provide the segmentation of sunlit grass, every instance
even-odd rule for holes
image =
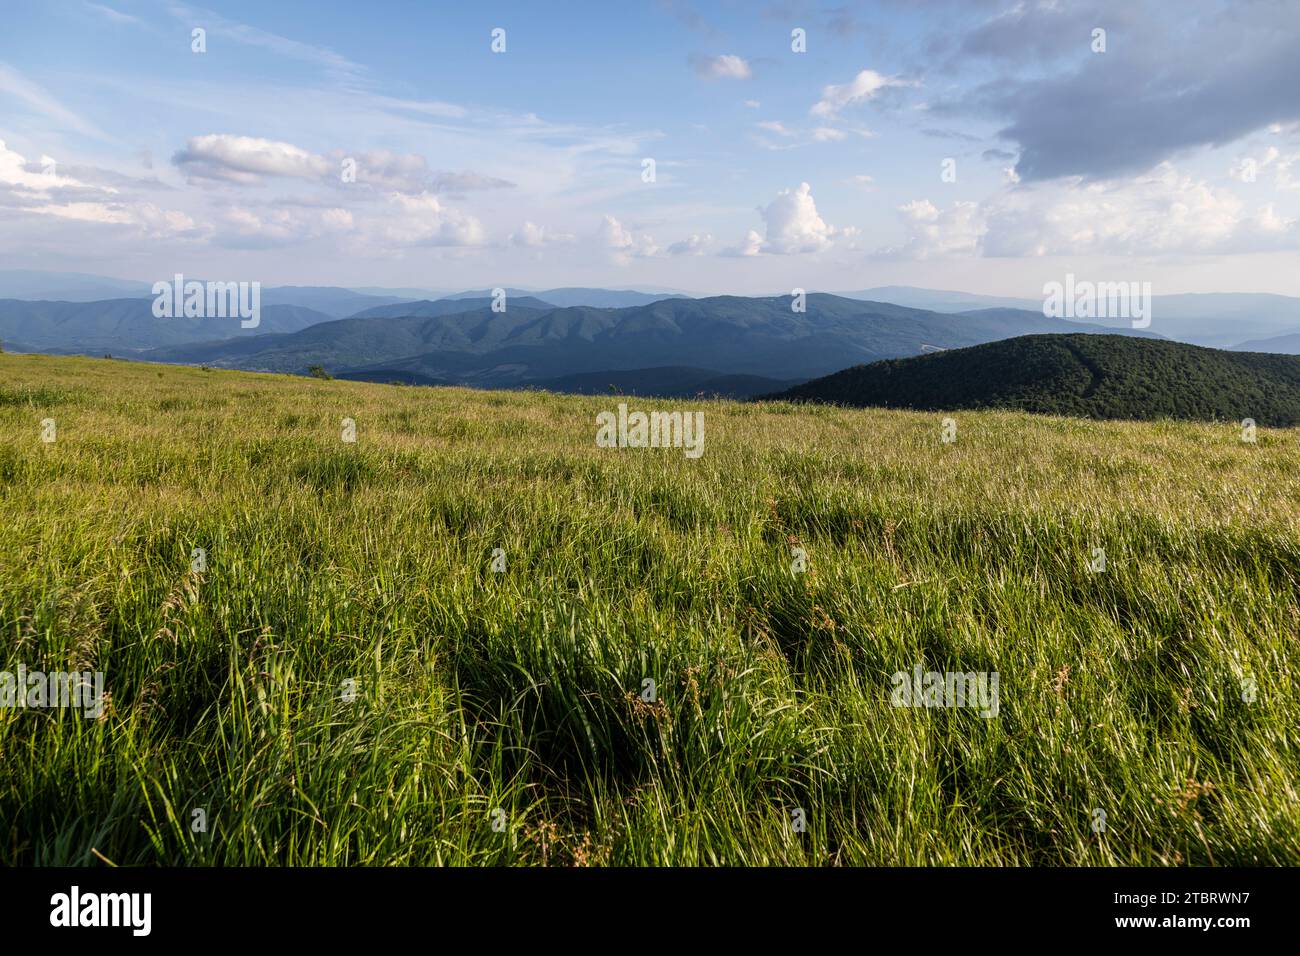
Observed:
[[[142,863],[291,864],[1235,864],[1300,862],[1300,707],[1295,686],[1300,558],[1300,434],[1265,429],[1248,445],[1236,425],[1099,423],[1002,413],[959,413],[957,442],[941,443],[939,414],[705,402],[704,456],[673,450],[597,449],[594,418],[616,399],[385,386],[71,358],[0,355],[0,668],[102,669],[113,705],[100,722],[64,710],[0,710],[0,862],[32,864]],[[891,673],[924,670],[999,672],[1000,714],[890,706]],[[792,546],[807,550],[808,572],[792,573]],[[357,443],[340,441],[343,417],[356,420]],[[1089,572],[1093,547],[1106,550],[1106,571]],[[57,421],[57,442],[41,443],[43,418]],[[191,572],[192,549],[206,550],[207,571]],[[630,400],[637,408],[683,408],[685,403]],[[491,571],[494,548],[506,552],[506,573]],[[193,833],[194,809],[206,812],[207,833]]]

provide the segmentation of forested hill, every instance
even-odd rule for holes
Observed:
[[[1090,334],[1050,334],[1024,336],[934,354],[856,366],[766,397],[776,399],[925,410],[1004,408],[1058,415],[1146,420],[1160,418],[1239,421],[1249,417],[1260,425],[1285,426],[1300,424],[1300,356],[1231,352],[1154,339]]]

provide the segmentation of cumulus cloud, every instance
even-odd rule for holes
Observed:
[[[763,254],[785,255],[817,252],[829,247],[835,239],[851,235],[849,230],[838,230],[826,223],[817,211],[809,183],[805,182],[793,189],[782,189],[766,207],[758,207],[758,212],[765,224],[765,235],[751,229],[739,245],[725,250],[724,255],[737,256],[752,256]]]
[[[907,236],[903,244],[879,250],[882,256],[925,259],[959,256],[1019,257],[1090,255],[1128,256],[1226,254],[1293,248],[1300,243],[1296,220],[1280,213],[1272,204],[1250,207],[1233,193],[1196,179],[1164,163],[1146,177],[1090,183],[1079,178],[1064,182],[1008,187],[981,203],[957,202],[944,210],[923,198],[898,207]]]
[[[575,238],[572,234],[558,233],[544,226],[540,226],[530,221],[525,221],[519,231],[510,235],[507,240],[510,245],[532,248],[540,248],[552,244],[573,242]]]
[[[804,182],[794,189],[781,190],[775,199],[759,212],[766,225],[765,251],[781,254],[787,254],[818,251],[828,246],[835,235],[835,230],[822,219],[818,212],[808,183]]]
[[[983,243],[985,256],[1100,254],[1135,256],[1162,254],[1232,253],[1283,247],[1296,241],[1295,221],[1282,218],[1269,206],[1251,208],[1235,194],[1183,173],[1164,162],[1149,175],[1135,179],[1092,183],[1077,181],[1036,188],[1010,190],[986,204],[988,231]]]
[[[941,210],[927,199],[909,201],[897,208],[907,232],[907,239],[902,245],[881,250],[880,254],[886,257],[925,259],[976,255],[985,230],[980,204],[973,202],[955,202],[948,210]]]
[[[913,85],[897,77],[888,77],[869,69],[863,69],[849,83],[838,85],[829,85],[823,88],[822,97],[811,109],[811,114],[821,118],[830,118],[836,116],[841,110],[873,99],[883,90],[889,87]]]
[[[690,59],[691,64],[698,75],[711,79],[738,79],[743,80],[751,78],[752,74],[750,66],[746,60],[739,56],[729,54],[714,56],[693,55]]]
[[[653,238],[645,233],[626,227],[613,216],[605,215],[597,233],[598,242],[612,254],[616,261],[625,262],[632,258],[641,258],[653,256],[659,251]]]
[[[712,236],[708,234],[693,234],[685,239],[670,245],[667,251],[670,256],[696,256],[703,255],[712,241]]]
[[[412,195],[393,191],[386,196],[390,206],[390,214],[385,216],[378,227],[379,236],[387,242],[403,245],[458,246],[479,246],[485,242],[485,230],[478,219],[447,206],[431,193]]]
[[[42,156],[38,162],[30,162],[22,155],[15,151],[8,149],[4,140],[0,140],[0,184],[19,187],[25,190],[47,194],[49,190],[61,187],[79,187],[87,185],[70,177],[58,174],[58,164],[48,157]]]
[[[218,236],[217,244],[237,248],[258,248],[294,244],[318,238],[325,235],[350,232],[356,225],[351,211],[337,207],[320,208],[285,206],[254,208],[236,206],[226,209],[222,220],[227,228]]]
[[[724,251],[723,255],[729,256],[750,257],[761,255],[764,250],[764,240],[762,234],[751,228],[738,246]]]

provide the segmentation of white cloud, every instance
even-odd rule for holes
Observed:
[[[908,238],[902,246],[881,250],[883,255],[903,258],[926,259],[977,254],[984,229],[979,203],[970,202],[955,202],[947,211],[942,211],[929,201],[922,199],[899,205],[898,210],[907,230]]]
[[[751,109],[759,109],[761,105],[760,101],[751,99],[744,101],[744,107]]]
[[[684,240],[671,244],[667,250],[668,254],[674,256],[687,255],[694,256],[703,255],[712,241],[712,236],[708,234],[692,234]]]
[[[987,203],[988,233],[984,241],[984,255],[1030,255],[1078,254],[1147,255],[1247,251],[1281,242],[1292,228],[1268,207],[1251,212],[1236,195],[1179,172],[1169,163],[1161,163],[1151,174],[1135,179],[1084,185],[1073,181],[1042,188],[1013,190]]]
[[[1280,214],[1271,203],[1252,209],[1234,194],[1177,171],[1170,163],[1162,163],[1149,175],[1135,179],[1087,183],[1077,179],[1025,187],[1010,186],[981,203],[959,202],[944,210],[925,199],[915,200],[898,207],[908,236],[901,245],[880,250],[880,255],[924,259],[958,256],[1021,257],[1097,255],[1140,256],[1227,254],[1296,247],[1300,240],[1296,219]]]
[[[222,134],[208,134],[190,138],[185,149],[177,152],[172,162],[184,171],[191,182],[202,180],[215,180],[247,185],[260,184],[265,176],[311,179],[321,179],[333,172],[327,160],[292,144],[253,137]]]
[[[737,247],[729,248],[723,251],[722,256],[753,257],[761,255],[763,251],[764,242],[762,234],[751,228]]]
[[[293,144],[253,137],[222,134],[210,134],[190,138],[185,148],[174,155],[172,162],[184,172],[191,183],[218,182],[249,186],[262,185],[267,177],[289,178],[338,185],[344,184],[345,169],[353,182],[383,191],[395,191],[415,195],[430,192],[457,193],[515,187],[513,182],[471,171],[433,172],[423,156],[379,150],[350,155],[336,149],[327,156],[312,153]]]
[[[817,127],[812,132],[813,139],[818,142],[824,142],[839,141],[846,138],[847,134],[841,130],[830,127]]]
[[[108,6],[86,0],[84,5],[109,20],[115,23],[126,23],[142,25],[142,21],[135,17],[121,12]]]
[[[703,56],[692,56],[692,63],[698,75],[713,79],[749,79],[753,75],[750,66],[741,56],[728,54],[711,57]]]
[[[30,163],[20,154],[7,148],[4,140],[0,140],[0,184],[19,187],[25,190],[45,194],[52,189],[64,187],[83,187],[87,184],[57,173],[58,166],[48,157],[42,155],[39,169],[32,169]]]
[[[597,233],[598,241],[613,254],[616,261],[625,262],[631,258],[641,258],[653,256],[659,251],[653,238],[647,234],[625,227],[614,216],[605,215]]]
[[[839,85],[829,85],[823,88],[822,97],[811,109],[812,115],[827,118],[837,115],[844,108],[872,99],[883,89],[893,86],[904,86],[913,84],[894,77],[887,77],[869,69],[863,69],[850,83]]]
[[[478,219],[445,206],[435,195],[426,192],[415,196],[393,191],[387,195],[391,212],[383,216],[376,229],[383,240],[398,245],[467,246],[483,245],[486,232]]]
[[[166,238],[194,238],[200,230],[194,220],[185,212],[163,209],[152,203],[125,198],[113,187],[91,184],[59,173],[57,164],[46,171],[9,148],[0,139],[0,206],[8,206],[25,213],[91,224],[133,227],[141,236]]]
[[[318,208],[281,206],[268,208],[233,207],[225,211],[224,219],[230,228],[220,239],[221,244],[231,246],[261,246],[299,243],[329,234],[350,232],[355,226],[354,214],[340,207]]]
[[[819,216],[808,182],[803,182],[798,188],[781,190],[775,199],[759,212],[766,224],[765,251],[781,254],[787,254],[819,251],[831,243],[836,231]]]
[[[758,211],[766,225],[766,235],[761,235],[751,228],[739,246],[728,249],[723,254],[733,256],[752,256],[764,253],[782,255],[817,252],[829,247],[834,240],[848,234],[829,225],[818,214],[809,183],[805,182],[793,189],[782,189],[767,207],[759,207]]]
[[[510,235],[507,241],[512,245],[533,248],[539,248],[552,244],[573,242],[576,238],[571,234],[557,233],[544,226],[540,226],[530,221],[525,221],[519,231]]]

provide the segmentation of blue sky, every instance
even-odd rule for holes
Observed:
[[[684,2],[515,4],[229,2],[204,7],[152,0],[33,2],[8,3],[0,48],[0,245],[7,267],[76,270],[150,281],[177,273],[272,283],[458,287],[592,285],[749,294],[906,284],[1033,297],[1067,271],[1104,280],[1150,280],[1157,291],[1268,291],[1300,295],[1300,56],[1300,3],[1256,0],[1248,17],[1216,2],[1067,2],[691,3]],[[492,29],[505,29],[505,53],[492,52]],[[807,52],[792,51],[793,29],[805,31]],[[205,52],[193,52],[194,29],[205,30]]]

